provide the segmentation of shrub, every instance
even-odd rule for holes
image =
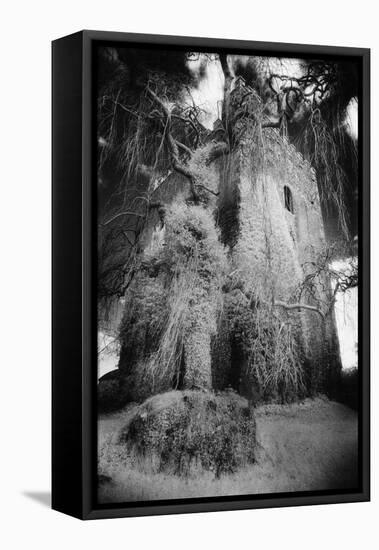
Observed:
[[[99,381],[97,389],[97,399],[98,411],[101,413],[107,413],[112,412],[121,408],[125,403],[125,401],[119,379],[118,377],[111,379],[107,379]]]
[[[340,387],[339,391],[337,394],[337,399],[341,402],[356,410],[358,409],[359,403],[359,373],[357,368],[350,368],[352,369],[342,370],[341,374]]]
[[[127,452],[150,461],[158,471],[165,471],[178,475],[189,475],[199,467],[214,472],[217,478],[224,473],[231,473],[245,464],[254,462],[256,442],[256,429],[254,415],[245,399],[230,391],[218,394],[190,390],[181,392],[174,391],[154,396],[138,407],[121,432],[120,443],[126,447]]]

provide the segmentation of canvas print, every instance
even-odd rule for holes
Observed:
[[[358,146],[360,67],[348,58],[294,58],[219,51],[214,52],[102,43],[96,49],[97,267],[98,360],[97,365],[97,498],[100,505],[192,498],[351,490],[358,488],[358,210],[359,188]]]

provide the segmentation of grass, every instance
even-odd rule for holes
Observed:
[[[98,425],[99,443],[99,474],[102,476],[98,496],[101,503],[113,502],[155,500],[177,498],[206,497],[225,495],[255,494],[315,490],[353,488],[357,485],[357,460],[358,446],[357,415],[353,410],[341,404],[322,398],[306,399],[303,403],[284,405],[265,405],[255,409],[259,449],[256,463],[240,469],[235,474],[221,475],[218,480],[213,473],[204,471],[191,478],[185,478],[163,473],[152,473],[144,468],[142,464],[125,465],[122,460],[118,443],[120,432],[128,415],[134,414],[132,406],[114,414],[100,417]]]

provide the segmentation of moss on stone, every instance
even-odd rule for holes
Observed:
[[[121,348],[120,363],[127,401],[140,401],[152,394],[179,387],[190,389],[212,389],[211,360],[211,339],[216,332],[217,318],[222,306],[222,285],[227,262],[224,248],[219,239],[219,235],[211,210],[202,205],[196,206],[179,203],[167,208],[165,216],[165,243],[153,254],[149,250],[149,255],[141,259],[141,267],[126,295],[125,312],[120,329]]]

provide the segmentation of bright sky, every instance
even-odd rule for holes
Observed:
[[[357,288],[352,288],[344,292],[338,292],[336,297],[335,312],[338,336],[339,336],[341,357],[343,369],[347,369],[353,367],[357,367],[358,363],[357,353],[358,335],[358,293]],[[350,269],[348,261],[337,261],[332,264],[332,268],[341,271]]]
[[[358,139],[358,103],[356,99],[352,99],[349,104],[347,110],[347,114],[346,118],[345,123],[347,127],[348,131],[353,138]]]
[[[220,116],[221,103],[223,98],[223,94],[224,78],[220,63],[216,61],[207,61],[204,78],[201,79],[198,88],[191,89],[191,95],[196,105],[205,110],[204,114],[201,121],[205,127],[212,129],[214,123]],[[200,54],[197,60],[188,61],[189,68],[196,74],[198,74],[201,64],[206,59]]]
[[[337,301],[335,305],[336,321],[340,344],[341,357],[343,368],[346,369],[353,367],[357,367],[358,362],[357,355],[358,333],[358,295],[357,288],[346,291],[343,296],[340,292],[337,297]]]

